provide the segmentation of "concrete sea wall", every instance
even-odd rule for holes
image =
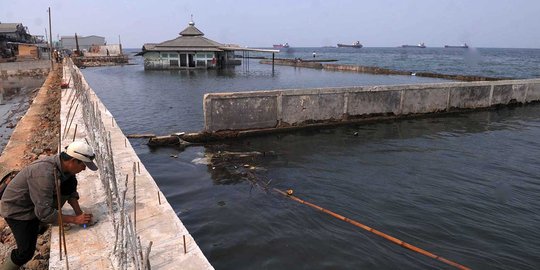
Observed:
[[[136,154],[130,143],[119,128],[115,119],[85,80],[79,69],[69,61],[64,67],[64,81],[70,81],[70,88],[62,90],[61,127],[60,133],[62,146],[66,146],[74,140],[87,140],[96,152],[95,160],[98,166],[98,171],[85,170],[77,175],[81,207],[85,212],[93,214],[96,223],[86,228],[74,225],[65,232],[65,237],[70,269],[213,269],[192,236],[183,224],[157,185]],[[49,269],[66,269],[65,250],[59,248],[59,230],[55,225],[51,233]],[[67,205],[63,207],[64,214],[73,214],[72,208]]]
[[[479,109],[515,103],[528,103],[540,100],[540,78],[530,80],[514,80],[475,82],[461,82],[409,85],[375,86],[280,90],[249,92],[221,93],[206,94],[203,101],[206,132],[272,129],[341,123],[383,118],[392,118],[413,115]]]
[[[51,64],[50,60],[39,60],[35,61],[12,62],[4,63],[0,63],[0,78],[5,79],[10,76],[46,76],[49,72],[51,68]]]

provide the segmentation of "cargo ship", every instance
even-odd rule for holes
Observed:
[[[275,44],[274,43],[273,48],[279,49],[284,48],[282,49],[286,49],[290,47],[288,43],[283,43],[285,44]]]
[[[401,47],[406,48],[426,48],[425,44],[423,43],[424,42],[420,43],[416,45],[401,45]]]
[[[342,47],[357,48],[361,48],[364,46],[358,41],[357,41],[352,44],[337,44],[337,47]]]
[[[465,43],[461,44],[463,45],[445,45],[444,48],[469,48],[469,46]]]

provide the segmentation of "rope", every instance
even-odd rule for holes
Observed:
[[[365,230],[375,234],[388,240],[398,245],[416,252],[426,256],[440,261],[444,263],[455,267],[462,270],[470,270],[470,268],[449,260],[407,243],[401,240],[365,225],[357,221],[350,219],[331,211],[309,202],[303,200],[297,197],[292,195],[293,191],[288,189],[287,192],[274,188],[274,192],[275,191],[293,200],[306,205],[330,215],[336,218],[354,225]]]

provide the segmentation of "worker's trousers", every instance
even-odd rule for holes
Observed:
[[[32,259],[36,248],[37,237],[38,237],[40,221],[36,218],[31,220],[18,220],[7,218],[6,217],[6,221],[11,229],[13,235],[16,241],[17,248],[11,251],[11,258],[12,262],[20,266],[24,265],[27,262]]]

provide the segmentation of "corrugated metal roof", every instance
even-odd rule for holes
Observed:
[[[166,52],[170,51],[179,52],[219,52],[223,51],[223,50],[216,48],[211,48],[191,47],[184,47],[180,49],[176,47],[164,47],[166,48],[162,48],[150,50],[147,49],[147,51],[151,51]]]
[[[237,46],[225,46],[219,48],[225,51],[251,51],[258,52],[275,53],[279,53],[280,51],[281,50],[271,49],[262,49],[252,48],[248,48]]]
[[[19,25],[21,25],[21,23],[0,23],[0,33],[11,33],[16,32]]]
[[[80,39],[89,38],[93,37],[102,38],[104,39],[105,37],[94,35],[87,36],[83,36],[77,35],[77,38]],[[62,36],[59,38],[64,39],[75,39],[75,36]]]

